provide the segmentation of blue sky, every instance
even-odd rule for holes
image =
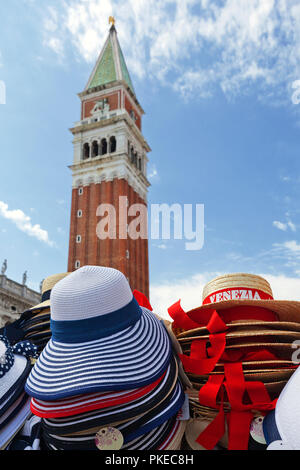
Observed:
[[[28,284],[37,289],[41,279],[53,273],[66,271],[67,262],[71,189],[72,136],[68,129],[80,118],[80,103],[77,93],[83,90],[108,32],[108,16],[114,14],[119,38],[138,98],[146,112],[143,123],[143,133],[152,149],[149,155],[150,203],[205,204],[205,245],[201,251],[185,251],[185,240],[150,240],[151,303],[163,310],[180,296],[187,307],[200,304],[203,283],[222,272],[251,272],[264,275],[271,283],[276,297],[300,299],[300,168],[299,161],[300,139],[300,104],[295,104],[293,84],[300,79],[300,1],[170,0],[159,2],[152,0],[74,0],[56,1],[13,0],[1,3],[0,58],[0,80],[6,84],[6,104],[0,104],[1,152],[0,224],[0,260],[8,259],[7,276],[21,282],[23,271],[28,270]]]

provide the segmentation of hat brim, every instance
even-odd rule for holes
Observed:
[[[287,330],[272,330],[265,327],[269,325],[263,325],[265,326],[260,328],[258,327],[254,328],[254,327],[248,330],[241,329],[240,331],[238,326],[237,329],[239,331],[230,331],[226,333],[226,340],[232,340],[245,338],[262,337],[266,338],[267,337],[276,337],[276,339],[282,338],[286,338],[299,339],[300,337],[300,332],[291,331]],[[189,343],[195,340],[203,339],[209,340],[210,336],[206,334],[205,335],[185,337],[178,340],[182,343]]]
[[[22,380],[22,376],[24,376],[24,373],[29,372],[28,366],[29,362],[24,356],[18,354],[14,354],[14,364],[6,374],[1,378],[0,383],[0,403],[7,398],[11,392],[13,388],[17,386],[19,380]]]
[[[104,414],[110,416],[110,423],[112,423],[112,417],[126,417],[127,408],[129,412],[129,419],[135,416],[130,413],[138,411],[136,415],[154,406],[156,402],[166,397],[167,394],[171,392],[175,385],[178,375],[178,369],[177,362],[173,359],[170,363],[165,374],[156,381],[149,385],[137,389],[115,392],[103,392],[92,394],[86,394],[67,398],[53,402],[41,401],[33,398],[31,401],[31,409],[33,413],[40,417],[47,418],[52,418],[49,422],[50,426],[57,424],[58,428],[64,428],[64,422],[66,426],[71,426],[72,432],[80,431],[90,425],[89,422],[93,423]],[[79,415],[83,422],[83,428],[80,424],[80,418],[75,415]],[[76,426],[72,421],[73,418],[76,420]],[[47,420],[44,420],[45,427],[47,427]],[[56,428],[55,433],[60,434]]]
[[[287,331],[300,332],[300,323],[283,321],[269,321],[247,320],[248,321],[235,320],[225,324],[228,328],[227,333],[236,328],[245,328],[249,329],[253,327],[257,327],[270,328],[276,330],[283,330]],[[201,327],[188,330],[182,332],[177,335],[177,340],[179,343],[185,338],[190,336],[194,338],[199,334],[201,335],[207,334],[208,331],[206,326]]]
[[[34,312],[38,310],[42,310],[50,307],[50,299],[47,300],[42,302],[26,310],[26,312]]]
[[[188,444],[192,450],[205,450],[205,448],[200,445],[196,440],[201,433],[205,430],[210,423],[211,423],[212,419],[208,418],[192,418],[188,423],[186,428],[185,435],[186,440]],[[225,432],[220,441],[219,442],[222,447],[227,448],[228,446],[228,433],[226,419],[225,422]]]
[[[300,319],[300,301],[276,300],[249,300],[246,299],[242,300],[229,300],[207,304],[201,306],[194,309],[190,310],[187,314],[189,318],[196,322],[201,320],[201,312],[212,310],[212,314],[215,310],[219,313],[227,309],[235,307],[249,306],[254,307],[262,307],[271,311],[275,313],[280,321],[294,322],[299,323]]]
[[[170,361],[171,345],[169,337],[162,323],[147,309],[141,308],[142,314],[139,320],[132,326],[110,336],[89,342],[72,344],[55,342],[51,338],[42,352],[28,378],[25,389],[29,395],[39,399],[52,400],[85,393],[113,390],[122,390],[141,387],[158,379],[166,369]]]
[[[122,450],[153,450],[159,448],[164,445],[165,442],[168,442],[168,438],[172,432],[176,424],[176,418],[175,416],[170,419],[148,433],[144,434],[137,438],[123,445]],[[82,444],[82,450],[95,450],[95,435],[91,435],[89,439],[85,437],[73,439],[72,438],[68,441],[61,441],[57,437],[50,435],[48,440],[48,434],[45,443],[46,447],[52,450],[79,450],[80,444]]]

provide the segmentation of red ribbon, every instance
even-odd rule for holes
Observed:
[[[146,295],[136,290],[134,290],[133,293],[133,295],[137,301],[139,305],[146,308],[151,311],[153,311],[153,309]]]
[[[212,450],[224,435],[225,431],[225,418],[223,406],[224,394],[222,387],[226,389],[227,394],[231,409],[227,416],[228,428],[228,450],[247,450],[248,446],[250,427],[253,417],[252,410],[258,410],[263,413],[275,408],[276,400],[271,401],[265,385],[261,382],[255,381],[246,383],[241,363],[224,364],[224,375],[210,376],[207,382],[199,391],[199,403],[212,408],[219,409],[218,415],[198,437],[196,441],[201,445],[208,450]],[[217,396],[221,390],[221,406],[217,405]],[[248,403],[244,403],[246,397]]]
[[[213,370],[218,361],[224,353],[226,344],[226,332],[227,327],[217,313],[218,312],[214,312],[207,326],[208,331],[211,333],[209,336],[210,347],[207,348],[207,339],[194,340],[191,344],[190,356],[182,354],[180,356],[183,366],[186,372],[199,375],[208,374]],[[215,333],[221,330],[225,331],[220,333]]]
[[[182,308],[180,302],[181,304],[181,300],[180,300],[174,304],[170,307],[168,308],[168,312],[172,319],[174,320],[173,325],[174,328],[179,328],[185,330],[191,330],[197,328],[198,328],[202,325],[200,325],[189,318],[186,313]]]
[[[273,297],[265,292],[257,289],[238,287],[234,287],[232,288],[228,288],[219,290],[212,293],[207,296],[203,301],[203,305],[211,303],[215,303],[223,301],[242,300],[273,300]]]

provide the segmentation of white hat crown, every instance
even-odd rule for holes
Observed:
[[[52,290],[51,295],[51,319],[57,321],[73,321],[99,317],[116,311],[128,305],[133,300],[133,295],[126,277],[119,271],[112,268],[97,266],[84,266],[63,279],[56,284]]]

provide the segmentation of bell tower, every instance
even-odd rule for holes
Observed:
[[[120,202],[128,208],[135,204],[147,205],[147,192],[150,185],[147,179],[147,152],[151,151],[142,134],[142,117],[144,112],[137,99],[119,42],[113,18],[109,18],[112,25],[97,62],[83,92],[79,94],[81,102],[81,120],[75,123],[72,129],[74,150],[74,160],[70,168],[72,172],[72,197],[69,248],[68,271],[73,271],[84,265],[101,265],[119,269],[128,279],[132,289],[137,289],[149,297],[148,238],[131,238],[128,233],[129,216],[126,223],[120,221]],[[99,209],[99,205],[113,205],[116,217],[116,233],[104,239],[98,236],[97,228],[103,214]]]

